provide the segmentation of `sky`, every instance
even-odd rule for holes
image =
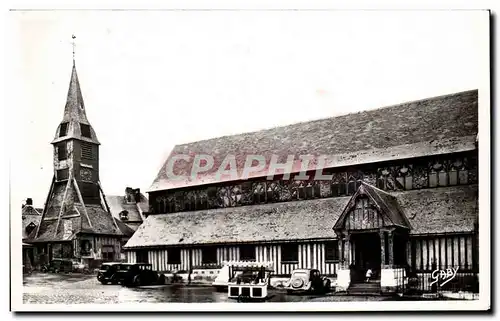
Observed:
[[[147,191],[174,145],[199,140],[251,131],[354,112],[482,87],[485,80],[484,63],[487,51],[486,12],[449,11],[97,11],[19,11],[10,13],[8,36],[10,42],[9,87],[8,94],[11,204],[14,208],[28,197],[33,198],[35,206],[43,207],[53,174],[51,141],[62,118],[72,67],[72,34],[76,35],[76,65],[88,117],[100,141],[100,179],[106,195],[122,195],[127,186]]]

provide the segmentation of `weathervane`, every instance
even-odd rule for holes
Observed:
[[[76,47],[75,42],[76,37],[73,33],[72,37],[73,41],[72,40],[73,54],[73,64],[75,60],[75,45]]]

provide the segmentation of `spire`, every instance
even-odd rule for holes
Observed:
[[[72,69],[63,118],[57,129],[54,140],[53,139],[52,144],[69,139],[79,139],[99,144],[95,133],[86,116],[85,106],[76,69],[75,58],[75,47],[74,40],[76,37],[72,34],[73,44],[73,62]]]
[[[80,122],[84,123],[88,123],[85,111],[85,107],[81,90],[75,65],[75,61],[73,59],[73,64],[72,71],[66,103],[64,113],[64,121],[74,120]]]

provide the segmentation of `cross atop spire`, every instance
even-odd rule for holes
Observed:
[[[76,37],[73,33],[72,38],[73,39],[72,42],[73,53],[72,51],[73,57],[73,65],[75,65],[75,49],[76,45],[75,41]]]

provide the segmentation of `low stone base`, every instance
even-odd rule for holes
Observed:
[[[405,285],[406,288],[407,279],[405,275],[405,270],[402,268],[383,268],[381,271],[381,277],[380,281],[381,289],[381,293],[393,293],[397,292],[399,286]]]
[[[335,291],[338,292],[342,292],[347,291],[350,285],[350,270],[348,269],[339,269],[337,272],[337,278],[335,282]]]

